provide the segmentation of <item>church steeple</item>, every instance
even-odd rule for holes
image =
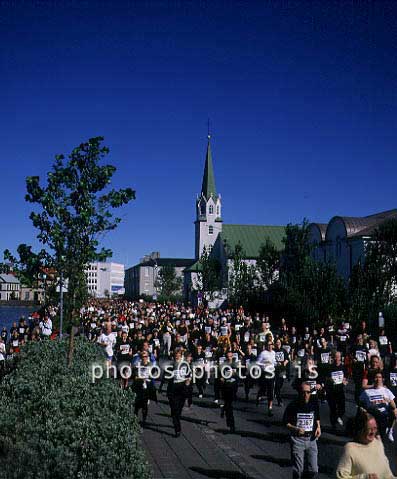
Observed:
[[[221,201],[221,195],[216,192],[215,179],[212,158],[210,139],[210,134],[208,134],[208,140],[204,172],[202,182],[201,194],[196,200],[195,242],[195,258],[199,259],[205,246],[207,251],[211,251],[219,234],[222,230]]]
[[[208,133],[208,142],[207,147],[206,158],[201,191],[202,195],[208,200],[212,195],[215,199],[217,196],[215,182],[215,177],[213,167],[210,140],[210,136]]]

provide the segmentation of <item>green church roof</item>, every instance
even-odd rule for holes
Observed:
[[[234,251],[235,247],[239,244],[241,245],[247,259],[256,259],[259,255],[260,248],[265,242],[267,238],[272,241],[276,248],[281,251],[284,246],[282,239],[285,237],[285,226],[249,225],[239,225],[223,224],[222,231],[219,236],[222,243],[226,243],[229,257]]]
[[[202,183],[201,193],[204,195],[207,200],[211,197],[211,193],[215,200],[217,196],[215,183],[215,179],[213,167],[211,150],[210,143],[210,137],[208,137],[208,141],[207,148],[205,166],[204,173]]]

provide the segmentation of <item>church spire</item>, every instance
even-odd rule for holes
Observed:
[[[205,166],[202,184],[201,192],[205,197],[208,201],[212,193],[213,198],[217,197],[214,172],[213,167],[210,140],[211,136],[208,132],[208,140],[206,156]]]

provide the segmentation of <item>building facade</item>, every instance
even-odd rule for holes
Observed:
[[[346,281],[350,276],[354,266],[359,263],[365,261],[365,254],[366,244],[371,241],[371,238],[377,228],[388,219],[397,218],[397,209],[394,209],[363,217],[357,217],[335,216],[330,220],[328,224],[312,223],[309,226],[309,241],[312,247],[311,255],[317,261],[334,263],[337,271]]]
[[[16,300],[20,300],[20,282],[18,278],[11,274],[0,274],[0,300],[5,301]]]
[[[176,258],[161,258],[159,252],[153,252],[142,258],[138,264],[126,270],[125,275],[125,294],[128,299],[137,299],[143,296],[148,296],[156,299],[159,294],[157,283],[158,283],[158,275],[162,267],[167,266],[174,267],[177,277],[183,278],[183,271],[194,263],[194,259]],[[182,294],[182,289],[176,293]]]
[[[110,297],[114,295],[120,295],[124,294],[124,276],[125,278],[124,264],[109,262],[93,262],[95,263],[90,263],[86,270],[87,285],[89,294],[93,296],[93,297],[102,298]]]

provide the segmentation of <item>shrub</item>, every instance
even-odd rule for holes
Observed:
[[[49,341],[28,344],[21,352],[14,370],[3,379],[0,388],[0,478],[49,479],[103,479],[113,477],[129,479],[149,477],[149,470],[138,437],[138,426],[133,411],[134,394],[129,390],[121,390],[116,381],[105,378],[92,383],[90,363],[103,361],[103,355],[96,345],[90,343],[83,338],[77,338],[75,344],[74,360],[70,369],[66,364],[67,341]]]

